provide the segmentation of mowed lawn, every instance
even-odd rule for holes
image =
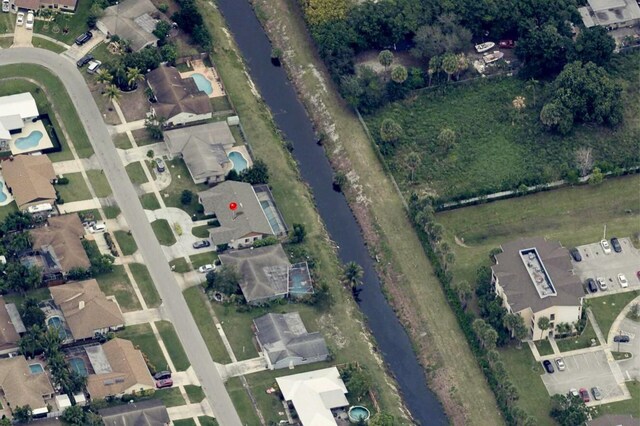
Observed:
[[[606,296],[589,299],[592,311],[605,338],[607,339],[610,331],[615,333],[619,330],[610,330],[613,323],[620,313],[622,309],[640,294],[640,291],[636,290],[636,291],[614,294]]]
[[[177,371],[185,371],[189,368],[190,363],[176,332],[171,322],[167,321],[157,321],[155,324],[168,352]],[[194,402],[201,402],[199,401],[191,401]]]
[[[171,246],[177,242],[171,228],[167,220],[163,219],[158,219],[151,223],[152,228],[157,238],[161,245]]]
[[[144,324],[127,326],[124,330],[117,332],[117,337],[129,340],[144,353],[151,364],[150,369],[152,373],[168,369],[167,363],[150,325],[146,323]]]

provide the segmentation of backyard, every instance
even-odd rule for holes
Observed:
[[[577,127],[573,133],[567,136],[553,134],[543,129],[539,117],[546,88],[538,86],[533,105],[534,92],[527,88],[527,83],[514,77],[487,80],[423,90],[403,101],[396,102],[364,118],[374,138],[380,143],[380,129],[383,119],[391,118],[403,129],[396,148],[385,152],[385,158],[396,180],[406,196],[412,192],[432,194],[443,200],[457,199],[517,188],[522,184],[532,185],[561,179],[568,170],[575,167],[575,153],[578,148],[591,146],[596,164],[624,167],[637,166],[640,162],[640,141],[637,137],[640,125],[636,118],[640,111],[638,96],[638,69],[633,70],[632,64],[640,58],[640,53],[617,56],[612,70],[625,89],[625,123],[617,129],[588,125]],[[515,117],[511,101],[517,96],[526,97],[526,109]],[[452,129],[455,133],[455,140],[437,142],[442,129]],[[410,153],[418,153],[415,159]]]

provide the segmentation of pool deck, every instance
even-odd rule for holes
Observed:
[[[180,73],[181,77],[184,79],[191,77],[192,74],[198,73],[203,75],[210,81],[212,88],[212,93],[208,95],[210,99],[211,98],[220,97],[227,95],[221,81],[217,74],[216,70],[212,67],[207,67],[202,60],[193,60],[195,61],[190,61],[191,71]]]
[[[9,204],[14,201],[14,197],[10,194],[6,188],[6,184],[3,178],[0,174],[0,180],[1,186],[0,191],[4,193],[6,195],[6,199],[5,200],[0,202],[0,207],[5,206]]]
[[[23,154],[40,151],[45,149],[52,148],[53,144],[42,121],[38,120],[39,121],[26,123],[21,133],[12,135],[12,139],[9,143],[10,150],[13,155]],[[35,131],[40,131],[43,135],[37,146],[26,149],[21,149],[17,147],[15,143],[17,139],[23,138],[28,136]]]

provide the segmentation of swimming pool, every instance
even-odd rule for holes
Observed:
[[[352,406],[348,412],[348,417],[352,423],[366,422],[369,420],[370,414],[369,410],[365,407],[361,406]]]
[[[207,95],[211,95],[213,92],[213,88],[211,83],[203,74],[197,73],[195,73],[191,75],[191,76],[195,82],[199,90],[206,93]]]
[[[228,154],[229,158],[233,164],[233,169],[237,172],[239,173],[246,169],[248,164],[247,160],[244,157],[241,153],[236,151],[233,151]]]
[[[85,361],[81,358],[71,358],[70,360],[69,358],[69,363],[74,370],[79,374],[84,377],[88,376],[88,373]]]
[[[55,317],[50,317],[47,321],[48,327],[52,328],[56,328],[61,339],[64,340],[67,338],[67,334],[63,326],[63,324],[61,318],[57,316],[53,316]]]
[[[0,203],[6,201],[7,197],[5,190],[6,187],[4,181],[0,180]]]
[[[40,364],[36,363],[34,364],[30,364],[29,367],[31,374],[40,374],[44,372],[43,366]]]
[[[38,146],[44,134],[40,131],[36,130],[31,132],[28,136],[19,138],[15,141],[15,145],[18,149],[23,150],[33,148]]]

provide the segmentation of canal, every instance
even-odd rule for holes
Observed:
[[[334,191],[332,186],[333,172],[322,147],[316,144],[312,124],[306,112],[284,70],[270,64],[271,45],[248,0],[217,0],[217,4],[243,55],[250,73],[264,100],[271,110],[277,125],[294,146],[293,155],[299,165],[302,177],[309,185],[315,198],[317,207],[331,237],[339,247],[339,258],[344,263],[354,261],[363,267],[364,272],[362,289],[359,303],[386,363],[396,377],[405,401],[413,417],[423,425],[433,425],[448,424],[442,407],[435,395],[427,386],[424,372],[415,355],[409,338],[383,294],[377,274],[356,220],[342,194]]]

